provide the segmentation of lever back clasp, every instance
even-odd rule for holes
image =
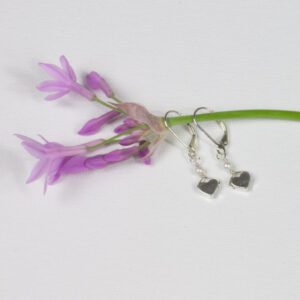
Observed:
[[[185,126],[188,130],[191,135],[191,139],[189,145],[181,139],[168,124],[168,120],[167,118],[170,113],[174,113],[180,116],[181,115],[178,111],[170,110],[165,114],[164,119],[164,123],[166,127],[173,135],[187,150],[188,158],[198,176],[201,178],[197,186],[199,190],[203,193],[208,196],[214,196],[214,195],[218,188],[220,183],[217,179],[207,177],[206,173],[201,164],[201,160],[198,154],[198,135],[197,128],[194,123],[189,123]]]
[[[164,119],[164,123],[166,127],[172,134],[177,140],[179,143],[189,150],[196,151],[198,145],[197,132],[194,124],[189,123],[185,125],[192,137],[190,143],[188,144],[182,140],[168,124],[167,117],[168,119],[169,114],[174,113],[172,114],[177,114],[178,116],[182,116],[181,115],[178,111],[174,110],[170,110],[165,114]]]
[[[209,112],[212,112],[205,107],[198,107],[194,112],[193,117],[193,121],[196,126],[218,147],[218,156],[221,158],[225,158],[226,156],[226,147],[228,144],[228,130],[226,125],[223,121],[219,120],[215,122],[219,125],[223,132],[222,138],[218,141],[214,138],[201,126],[199,124],[196,119],[196,117],[197,113],[201,110],[205,110]]]

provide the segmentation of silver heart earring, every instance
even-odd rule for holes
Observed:
[[[212,141],[217,147],[217,159],[224,161],[224,167],[229,171],[231,175],[229,185],[235,189],[242,189],[247,190],[249,187],[251,179],[250,173],[246,171],[237,171],[233,169],[230,162],[227,157],[226,148],[228,145],[228,131],[225,122],[221,121],[216,121],[222,130],[223,131],[223,135],[219,142],[214,139],[202,126],[200,126],[196,119],[197,113],[201,110],[205,110],[210,111],[205,107],[199,107],[194,111],[193,118],[193,123]]]
[[[178,142],[186,148],[190,163],[192,164],[196,173],[200,176],[200,180],[197,186],[202,193],[209,196],[214,196],[220,184],[219,180],[212,178],[207,177],[207,176],[201,165],[201,160],[198,154],[198,137],[196,128],[194,124],[188,123],[186,126],[188,130],[191,135],[191,139],[189,144],[185,143],[175,132],[172,128],[169,127],[167,120],[168,116],[172,113],[175,114],[180,115],[180,113],[174,110],[170,110],[165,114],[164,119],[164,123],[166,127],[172,135],[176,138]]]

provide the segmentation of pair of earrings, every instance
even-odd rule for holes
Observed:
[[[214,138],[197,122],[196,117],[197,113],[201,110],[208,110],[204,107],[199,107],[194,111],[193,118],[193,123],[188,123],[186,126],[191,136],[191,140],[188,144],[183,141],[168,124],[167,119],[170,114],[177,114],[179,117],[181,114],[175,110],[171,110],[166,113],[164,117],[164,122],[166,127],[179,142],[186,148],[189,159],[200,179],[200,180],[197,186],[201,192],[209,196],[214,196],[220,185],[220,180],[213,178],[207,176],[205,171],[202,167],[201,163],[201,159],[198,153],[198,141],[199,139],[197,129],[204,133],[207,138],[216,146],[217,156],[216,154],[217,159],[222,161],[226,170],[230,173],[229,185],[233,188],[246,190],[249,188],[251,177],[248,171],[238,171],[234,170],[227,156],[226,148],[228,145],[228,131],[225,122],[221,121],[216,121],[222,130],[222,136],[219,142]]]

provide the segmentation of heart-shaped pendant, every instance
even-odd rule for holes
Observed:
[[[230,180],[229,185],[233,187],[233,188],[248,189],[250,183],[251,177],[249,173],[250,172],[242,171],[236,171],[238,172],[234,172]]]
[[[209,177],[203,177],[200,181],[197,186],[200,190],[202,192],[209,196],[214,196],[214,195],[217,190],[220,183],[217,179],[207,178]]]

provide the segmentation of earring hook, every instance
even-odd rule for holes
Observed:
[[[196,126],[215,144],[220,148],[222,148],[225,152],[225,146],[229,145],[228,144],[228,130],[226,124],[222,121],[216,121],[216,122],[220,127],[223,131],[223,135],[220,141],[219,142],[214,139],[202,126],[200,126],[196,119],[197,112],[201,110],[207,110],[208,112],[212,112],[205,107],[198,107],[194,112],[193,117],[193,121]]]
[[[190,123],[186,124],[186,126],[188,130],[192,137],[190,143],[188,144],[183,141],[182,140],[168,124],[167,119],[169,114],[174,113],[172,114],[177,114],[179,117],[182,114],[175,110],[168,110],[164,116],[164,123],[166,127],[172,134],[177,140],[178,142],[186,148],[195,150],[197,146],[197,132],[194,126]]]

